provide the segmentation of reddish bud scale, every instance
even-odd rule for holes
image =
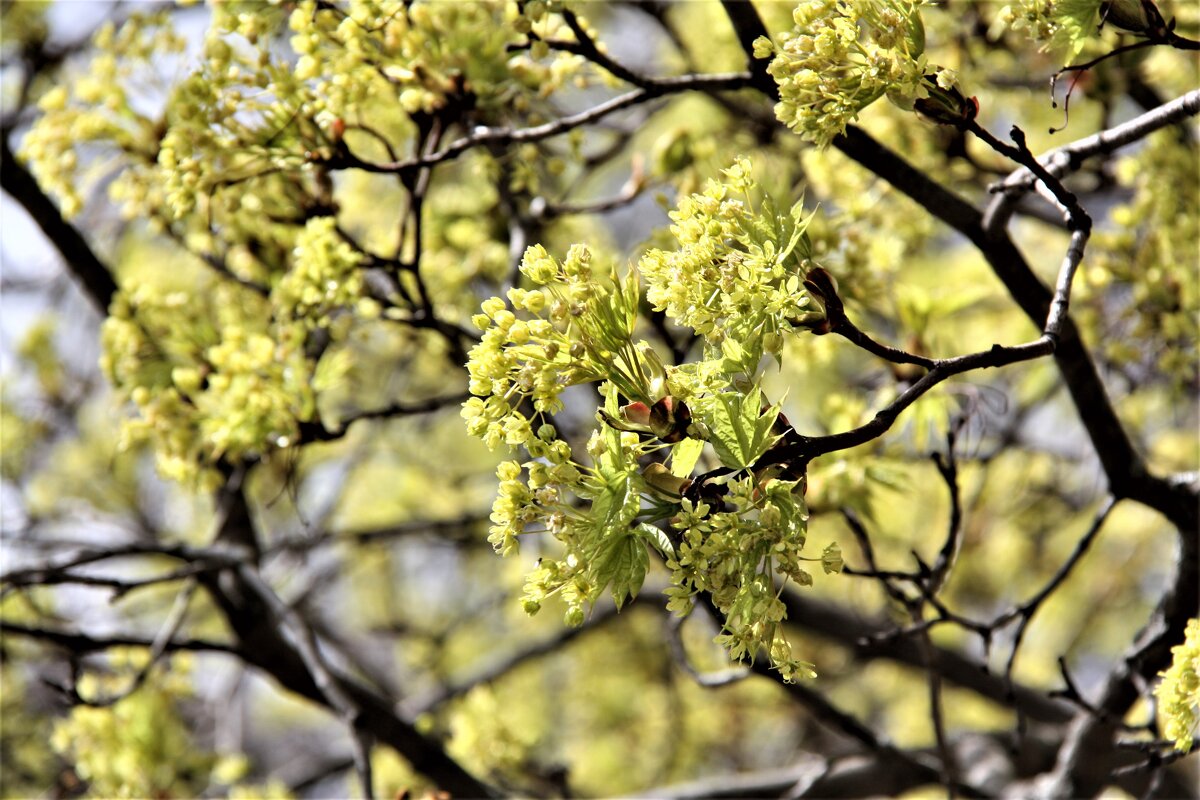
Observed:
[[[635,425],[646,426],[650,425],[651,413],[651,409],[643,403],[639,402],[635,402],[622,407],[622,417],[627,423]]]

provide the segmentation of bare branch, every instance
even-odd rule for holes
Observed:
[[[130,684],[123,690],[112,695],[92,698],[86,698],[81,695],[73,674],[70,686],[56,687],[67,693],[73,703],[99,708],[111,706],[131,695],[141,688],[167,651],[186,616],[192,598],[198,585],[194,579],[189,581],[178,594],[160,630],[148,647],[150,651],[146,663],[138,670]]]
[[[30,214],[50,243],[61,255],[68,270],[80,284],[88,298],[101,313],[105,313],[118,287],[108,266],[104,264],[77,228],[66,221],[59,210],[42,190],[33,176],[16,158],[8,143],[9,130],[0,128],[0,186]]]
[[[1113,153],[1125,146],[1140,140],[1160,129],[1200,112],[1200,90],[1195,90],[1153,109],[1127,122],[1054,149],[1037,159],[1049,174],[1060,179],[1078,169],[1089,157]],[[988,206],[982,221],[984,231],[990,233],[1003,229],[1011,216],[1015,202],[1027,191],[1034,181],[1034,176],[1029,167],[1021,166],[993,188],[997,195]]]
[[[540,141],[597,121],[615,112],[667,94],[688,91],[720,91],[741,89],[751,85],[750,75],[744,73],[685,75],[658,79],[654,85],[627,93],[575,114],[566,116],[541,125],[524,128],[481,128],[468,136],[455,140],[438,152],[391,163],[371,163],[354,156],[344,147],[331,159],[323,163],[331,169],[361,169],[368,172],[389,173],[403,173],[438,164],[454,158],[471,149],[485,145],[509,144]]]
[[[364,797],[370,800],[374,797],[369,751],[370,740],[361,728],[362,712],[354,699],[334,676],[321,655],[312,629],[295,610],[284,604],[253,567],[243,564],[237,567],[238,576],[272,612],[295,639],[298,653],[327,703],[337,712],[350,731],[355,763]]]
[[[673,661],[693,680],[699,685],[706,688],[715,688],[738,682],[753,674],[744,667],[733,667],[711,673],[701,673],[691,662],[687,655],[682,638],[682,626],[687,618],[679,616],[671,616],[666,620],[667,638]]]
[[[400,706],[406,715],[414,718],[468,692],[475,687],[495,681],[519,666],[532,660],[560,650],[564,645],[582,635],[601,628],[618,619],[617,609],[610,604],[596,609],[581,627],[574,628],[563,628],[554,636],[524,647],[512,654],[488,664],[470,676],[420,695],[415,695],[403,701]]]
[[[955,453],[956,435],[952,427],[947,434],[946,452],[945,457],[935,452],[933,459],[938,471],[947,487],[951,506],[946,539],[927,578],[927,588],[931,594],[937,595],[944,583],[954,563],[961,545],[962,529],[962,506],[958,482],[958,473]]]
[[[890,428],[900,413],[933,387],[955,375],[978,369],[1003,366],[1047,355],[1054,351],[1054,340],[1048,336],[1043,336],[1029,343],[1011,346],[994,345],[991,349],[954,358],[937,360],[933,369],[912,385],[886,407],[878,412],[872,420],[857,428],[840,433],[818,437],[795,436],[788,443],[769,451],[759,462],[759,466],[787,463],[793,463],[801,467],[813,458],[832,452],[858,446],[878,437]]]
[[[44,642],[64,649],[76,655],[84,655],[114,648],[133,647],[152,648],[156,640],[130,636],[95,637],[66,631],[20,624],[0,619],[0,633]],[[226,643],[203,639],[190,639],[176,640],[172,639],[163,644],[163,652],[167,653],[180,651],[197,652],[211,651],[237,655],[241,651],[236,647]]]
[[[344,437],[352,423],[364,420],[380,420],[429,413],[453,406],[460,405],[470,397],[469,392],[441,397],[436,397],[414,402],[397,402],[385,407],[360,413],[344,421],[335,429],[329,429],[319,422],[300,422],[300,443],[337,440]]]

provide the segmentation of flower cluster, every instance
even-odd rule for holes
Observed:
[[[769,199],[758,209],[750,197],[753,184],[751,163],[741,158],[724,172],[728,182],[710,181],[703,192],[680,199],[678,208],[671,213],[671,233],[679,245],[675,251],[651,250],[640,259],[639,269],[646,279],[648,300],[679,324],[691,328],[731,359],[729,371],[753,373],[764,351],[777,355],[782,345],[781,335],[803,314],[809,299],[801,283],[809,262],[809,244],[804,232],[812,215],[806,216],[799,202],[786,214],[776,214]]]
[[[294,73],[299,80],[309,82],[327,110],[338,116],[352,115],[366,102],[394,96],[405,114],[439,114],[448,110],[489,112],[499,107],[528,108],[531,97],[545,97],[577,71],[582,59],[566,54],[556,55],[552,64],[543,64],[523,53],[510,53],[509,46],[517,43],[531,21],[511,3],[458,3],[416,2],[398,13],[393,3],[370,0],[352,4],[345,12],[307,0],[296,5],[288,20],[292,48],[299,56]],[[381,63],[380,52],[388,54]]]
[[[550,533],[563,547],[561,556],[540,558],[536,569],[527,576],[522,604],[527,613],[536,614],[548,597],[557,596],[566,604],[565,622],[570,625],[582,624],[589,606],[608,588],[619,606],[638,592],[648,565],[647,545],[663,546],[655,529],[636,522],[643,513],[661,516],[664,502],[638,471],[637,460],[662,447],[639,439],[637,434],[609,428],[594,434],[587,448],[593,464],[589,467],[575,462],[569,444],[556,438],[555,428],[546,422],[523,447],[531,458],[523,462],[505,461],[498,466],[499,492],[493,506],[489,540],[501,555],[517,553],[519,535],[540,530]],[[617,391],[606,383],[607,409],[617,410]]]
[[[762,37],[754,43],[757,58],[773,57],[768,69],[778,85],[781,99],[774,109],[779,119],[808,140],[823,147],[842,132],[869,105],[885,95],[904,109],[913,109],[914,103],[935,94],[958,100],[953,73],[941,69],[932,74],[925,55],[925,33],[919,10],[922,0],[805,0],[793,11],[794,30],[780,35],[778,45]]]
[[[1145,33],[1162,20],[1157,11],[1148,14],[1142,0],[1016,0],[1000,8],[996,18],[996,25],[1007,27],[1043,44],[1043,48],[1062,55],[1065,63],[1069,63],[1079,56],[1089,42],[1096,40],[1101,22],[1132,33]]]
[[[55,723],[49,743],[54,752],[69,760],[79,777],[88,783],[90,791],[100,796],[119,798],[163,796],[192,796],[200,794],[217,759],[195,743],[180,707],[192,692],[188,678],[188,660],[183,659],[169,672],[155,670],[144,686],[109,707],[92,707],[80,704],[71,708],[70,713]],[[79,692],[88,698],[109,696],[127,690],[128,677],[118,674],[99,674],[89,672],[80,677]],[[131,672],[145,661],[145,654],[117,650],[111,666]]]
[[[1187,626],[1184,643],[1172,648],[1173,659],[1170,667],[1161,674],[1162,682],[1154,691],[1159,704],[1159,714],[1163,724],[1163,732],[1166,739],[1173,741],[1178,751],[1187,752],[1191,750],[1196,730],[1200,723],[1200,620],[1190,619]]]
[[[221,457],[235,461],[294,443],[300,421],[312,418],[316,404],[308,381],[312,370],[297,336],[282,335],[268,328],[265,302],[243,289],[222,284],[214,289],[211,305],[198,303],[185,292],[167,292],[148,286],[118,294],[104,326],[102,364],[112,383],[138,406],[139,416],[127,422],[123,432],[126,442],[147,438],[154,442],[160,472],[171,479],[207,486],[218,478],[211,468]]]
[[[800,322],[808,299],[801,282],[809,253],[801,205],[780,216],[767,198],[757,208],[751,198],[751,164],[742,158],[725,172],[728,184],[711,182],[703,194],[684,198],[671,216],[678,249],[648,251],[635,271],[598,280],[589,250],[576,244],[560,262],[539,245],[527,249],[520,270],[536,289],[512,288],[507,299],[489,298],[473,320],[484,332],[468,363],[472,396],[461,410],[469,432],[492,446],[521,447],[529,458],[500,463],[489,540],[501,555],[515,553],[522,534],[547,532],[562,545],[562,554],[542,557],[527,580],[522,604],[535,614],[549,596],[564,600],[568,624],[581,624],[590,605],[607,589],[619,605],[637,592],[645,576],[651,548],[662,554],[673,577],[671,608],[685,612],[695,594],[705,591],[727,619],[719,641],[738,660],[763,650],[788,681],[812,674],[811,666],[794,658],[780,625],[786,613],[775,582],[812,583],[803,562],[820,560],[827,573],[841,570],[840,554],[832,547],[819,560],[802,556],[807,527],[803,479],[755,466],[779,440],[779,407],[764,401],[753,380],[764,352],[780,355],[782,336]],[[648,299],[676,322],[703,334],[707,344],[701,361],[666,367],[648,343],[632,339],[641,297],[639,273],[646,275]],[[564,407],[560,395],[568,385],[600,381],[605,400],[587,447],[590,464],[579,463],[549,418]],[[709,450],[718,469],[692,479],[699,459]]]
[[[627,398],[652,401],[644,356],[632,340],[640,291],[635,273],[618,280],[614,273],[607,285],[593,276],[591,251],[581,245],[572,246],[564,262],[556,261],[539,245],[527,249],[520,269],[539,289],[513,289],[507,294],[513,310],[498,296],[485,301],[473,320],[484,332],[480,342],[471,350],[468,365],[472,397],[462,411],[470,432],[494,448],[502,441],[511,446],[522,445],[534,438],[531,423],[518,408],[527,399],[537,414],[550,414],[562,409],[560,394],[569,385],[612,379]]]
[[[735,660],[750,658],[761,648],[768,652],[772,663],[787,680],[815,675],[812,665],[793,658],[791,648],[780,627],[787,614],[775,582],[777,576],[806,587],[813,579],[801,563],[816,560],[799,555],[805,544],[808,514],[798,482],[768,478],[761,481],[751,474],[729,482],[725,503],[727,510],[717,510],[702,502],[694,504],[686,498],[671,525],[681,531],[682,541],[667,566],[672,572],[669,608],[679,613],[687,610],[697,592],[709,592],[714,604],[726,617],[725,631],[717,638]],[[825,572],[840,572],[842,556],[832,544],[820,559]]]
[[[73,81],[63,81],[45,93],[38,101],[39,110],[43,112],[22,141],[19,156],[29,164],[40,185],[59,199],[63,215],[71,218],[82,210],[84,197],[97,176],[78,155],[91,152],[94,146],[113,146],[128,153],[151,154],[155,152],[157,136],[155,122],[135,111],[124,88],[132,76],[152,57],[158,59],[183,52],[186,40],[170,28],[168,11],[133,14],[118,27],[108,22],[98,30],[94,42],[99,53],[87,66],[86,74]]]
[[[338,234],[335,218],[327,216],[311,218],[297,237],[290,270],[273,289],[271,300],[284,319],[302,319],[310,326],[328,327],[330,312],[354,304],[361,296],[363,284],[359,253]]]

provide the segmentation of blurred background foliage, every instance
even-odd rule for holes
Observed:
[[[585,241],[602,262],[628,263],[663,240],[668,210],[739,156],[751,156],[764,191],[820,209],[810,228],[814,257],[835,275],[850,315],[877,338],[926,355],[949,356],[1037,335],[978,253],[900,192],[834,150],[819,150],[779,126],[755,91],[670,94],[555,138],[474,148],[434,169],[414,224],[410,192],[424,173],[371,171],[489,126],[532,127],[594,105],[629,87],[581,56],[528,43],[572,37],[559,13],[531,3],[111,5],[72,19],[76,3],[3,2],[4,135],[113,272],[120,290],[103,318],[89,305],[20,210],[4,201],[2,457],[5,571],[50,562],[70,545],[208,545],[224,463],[245,462],[264,575],[325,641],[332,661],[391,698],[472,774],[514,793],[614,796],[723,773],[760,771],[847,748],[766,677],[705,689],[682,668],[673,640],[702,673],[729,668],[708,618],[673,620],[663,611],[667,572],[654,558],[642,597],[617,615],[602,603],[581,630],[563,629],[559,612],[527,617],[518,604],[524,575],[554,542],[528,538],[518,559],[499,560],[485,541],[497,458],[464,433],[457,406],[466,388],[464,335],[482,300],[512,285],[523,246],[540,242],[553,254]],[[952,429],[963,508],[962,550],[940,600],[962,615],[985,620],[1038,591],[1066,560],[1106,499],[1103,475],[1051,361],[959,376],[923,396],[884,438],[815,460],[808,475],[811,552],[838,542],[850,566],[864,563],[842,509],[863,522],[880,569],[912,569],[912,552],[931,564],[946,537],[950,499],[930,453],[944,452]],[[94,700],[123,690],[146,664],[146,647],[67,651],[7,628],[2,647],[3,796],[318,797],[355,792],[348,737],[337,722],[222,651],[171,652],[149,668],[141,688],[110,706],[71,705],[71,693]],[[1197,468],[1197,255],[1196,126],[1173,126],[1079,173],[1074,184],[1098,227],[1077,280],[1073,311],[1128,432],[1158,474]],[[1078,77],[1068,112],[1052,104],[1047,79],[1064,61],[1012,21],[1014,3],[948,1],[923,8],[930,59],[952,70],[991,130],[1021,124],[1034,154],[1091,133],[1198,86],[1195,55],[1160,46],[1109,59]],[[1135,504],[1117,505],[1093,547],[1028,628],[1012,677],[1035,690],[1061,688],[1060,657],[1085,693],[1100,682],[1148,616],[1175,570],[1175,531],[1160,515]],[[612,57],[648,75],[742,70],[747,60],[718,2],[569,4]],[[5,587],[0,613],[7,626],[79,630],[97,639],[154,638],[181,583],[119,587],[178,568],[176,559],[139,557],[84,573],[112,581]],[[789,337],[780,370],[769,369],[763,384],[798,430],[815,436],[864,424],[913,379],[835,337]],[[934,745],[925,672],[874,658],[793,618],[788,636],[820,675],[810,685],[900,748]],[[927,174],[977,205],[1011,165],[959,132],[877,102],[856,123]],[[860,617],[910,622],[874,579],[820,574],[804,596]],[[1031,211],[1014,222],[1014,235],[1042,281],[1053,283],[1068,234]],[[1005,730],[1017,723],[1010,707],[947,685],[943,702],[950,731]],[[378,746],[372,756],[379,796],[433,789],[395,752]],[[219,609],[196,591],[177,634],[220,646],[231,642]],[[1002,635],[989,651],[963,627],[936,625],[931,639],[1003,670],[1010,642]],[[791,3],[756,2],[770,32],[791,30]],[[1159,1],[1182,34],[1197,34],[1196,4]],[[1089,40],[1077,62],[1107,52],[1126,40],[1110,25]],[[589,397],[569,401],[564,429],[586,437]],[[624,201],[595,214],[572,209],[625,193]],[[643,335],[669,347],[648,309]],[[1150,709],[1138,704],[1127,722],[1153,725]]]

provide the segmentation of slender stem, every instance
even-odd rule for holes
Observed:
[[[660,96],[686,91],[717,91],[741,89],[751,85],[751,76],[746,73],[686,75],[659,79],[652,85],[629,92],[575,114],[565,116],[544,124],[525,128],[481,128],[470,135],[457,139],[438,152],[389,163],[374,163],[363,160],[346,151],[339,152],[324,163],[331,168],[355,168],[378,173],[402,173],[438,164],[454,158],[466,151],[483,145],[533,142],[559,135],[599,120],[617,111],[640,104]]]

